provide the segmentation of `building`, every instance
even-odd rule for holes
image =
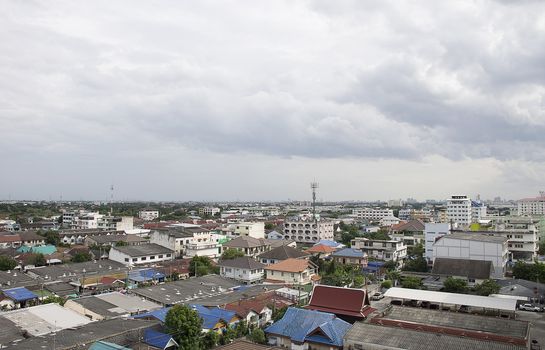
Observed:
[[[360,268],[366,268],[368,261],[367,254],[362,251],[363,250],[352,248],[345,248],[335,252],[331,254],[331,256],[335,262],[344,265],[352,265],[356,266]]]
[[[479,201],[471,201],[472,218],[472,222],[474,223],[478,223],[482,220],[487,217],[487,208],[485,204]]]
[[[267,281],[273,281],[294,284],[311,284],[316,275],[318,267],[310,261],[305,259],[296,259],[290,258],[275,264],[270,265],[265,267]]]
[[[292,258],[304,258],[309,256],[310,254],[285,245],[280,246],[272,249],[257,256],[258,260],[262,263],[267,265],[270,264],[274,264],[287,259]]]
[[[113,246],[120,242],[123,244],[132,245],[136,245],[143,244],[149,241],[145,239],[136,235],[118,234],[112,234],[110,235],[94,235],[86,237],[84,241],[84,245],[89,247],[94,246]]]
[[[334,314],[345,321],[352,323],[365,319],[371,312],[376,311],[370,305],[369,298],[366,290],[353,288],[345,288],[323,285],[314,285],[311,299],[306,308],[308,309],[330,313]]]
[[[426,223],[424,231],[425,239],[425,257],[430,265],[433,261],[433,245],[438,238],[445,235],[450,233],[450,223]]]
[[[18,234],[21,239],[22,246],[23,245],[30,246],[45,245],[45,238],[32,231],[22,231],[18,232]]]
[[[247,256],[256,257],[260,254],[265,252],[271,249],[271,244],[268,240],[264,239],[259,239],[248,236],[240,236],[236,238],[223,244],[222,249],[224,251],[228,249],[234,249],[238,250],[242,252]]]
[[[284,239],[284,235],[283,234],[278,232],[274,230],[267,233],[267,239],[272,240],[280,240]]]
[[[145,221],[151,221],[159,218],[160,214],[161,213],[157,210],[153,209],[144,209],[139,211],[138,216],[141,219]]]
[[[246,236],[259,239],[265,238],[265,233],[264,222],[237,222],[239,223],[230,224],[228,227],[228,236],[232,236],[236,237],[241,236]]]
[[[131,216],[124,216],[120,217],[110,216],[102,216],[97,219],[97,228],[103,230],[110,230],[121,231],[132,230],[133,226],[134,218]]]
[[[472,201],[468,196],[464,195],[452,195],[447,201],[447,218],[450,223],[464,227],[471,225],[473,212],[472,211]]]
[[[96,212],[87,212],[89,213],[84,213],[77,216],[73,217],[72,222],[70,228],[81,230],[98,229],[98,220],[104,216]],[[63,218],[64,220],[64,215]]]
[[[206,216],[215,216],[219,214],[220,214],[221,210],[220,208],[214,207],[202,207],[204,208],[199,208],[199,215]]]
[[[145,300],[133,295],[122,294],[118,292],[100,294],[67,300],[63,307],[74,311],[81,315],[86,317],[93,321],[98,321],[108,319],[123,317],[127,317],[141,313],[147,312],[161,308],[161,305]]]
[[[115,261],[127,265],[140,265],[160,262],[174,259],[174,251],[157,244],[149,243],[151,244],[146,244],[131,246],[118,246],[110,248],[109,256],[109,260]]]
[[[413,247],[419,244],[424,243],[425,237],[424,235],[425,225],[421,220],[410,220],[410,221],[401,223],[391,226],[390,230],[389,235],[393,240],[403,241],[406,247]]]
[[[403,241],[389,240],[372,240],[358,237],[351,241],[352,248],[362,250],[369,257],[380,260],[398,262],[400,265],[407,256],[407,247],[405,246]]]
[[[314,256],[319,256],[317,257],[324,258],[329,257],[332,253],[336,251],[338,249],[323,244],[319,244],[313,246],[305,251],[305,252]]]
[[[521,350],[529,348],[529,323],[523,321],[462,313],[407,307],[392,306],[391,308],[373,318],[368,322],[356,322],[350,330],[345,334],[344,341],[345,349],[370,349],[447,350],[470,349],[497,350]]]
[[[545,191],[541,191],[537,197],[529,198],[522,199],[517,202],[517,212],[519,216],[526,215],[545,215]]]
[[[360,219],[372,221],[379,221],[387,217],[393,217],[394,213],[392,209],[384,208],[357,208],[352,210],[352,214],[356,216]]]
[[[380,220],[380,226],[385,227],[390,227],[394,225],[396,225],[400,223],[400,221],[397,217],[393,216],[387,216],[389,217],[385,217]]]
[[[220,276],[233,279],[248,284],[253,284],[262,281],[264,276],[264,269],[265,265],[249,257],[246,256],[233,259],[221,260],[217,263],[220,268]]]
[[[302,218],[287,218],[284,224],[284,239],[291,239],[299,243],[316,243],[321,240],[334,240],[334,225],[333,221],[322,220],[309,218],[308,219]]]
[[[211,258],[219,257],[221,244],[219,242],[219,238],[208,230],[200,227],[183,227],[181,228],[169,228],[153,230],[150,235],[150,242],[157,244],[175,251],[176,257],[207,256]]]
[[[297,349],[343,349],[343,337],[351,327],[351,324],[336,317],[334,314],[311,310],[295,308],[289,307],[281,319],[265,329],[269,344],[286,348]]]
[[[440,258],[463,259],[478,261],[491,261],[494,268],[494,277],[499,278],[503,277],[506,271],[506,267],[509,257],[507,242],[507,238],[495,235],[460,232],[453,232],[453,233],[439,237],[433,245],[433,260]]]
[[[22,241],[20,236],[18,235],[20,234],[15,234],[7,233],[7,232],[4,234],[0,234],[0,248],[4,249],[5,248],[16,248],[21,246],[22,245]]]
[[[538,256],[540,236],[540,228],[539,220],[528,217],[511,217],[501,217],[495,227],[495,233],[505,236],[508,240],[508,246],[511,256],[511,260],[534,261]]]

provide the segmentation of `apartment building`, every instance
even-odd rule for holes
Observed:
[[[199,215],[208,216],[214,216],[220,214],[221,210],[220,208],[216,207],[201,207],[203,208],[199,208]]]
[[[433,245],[433,261],[437,258],[442,258],[461,259],[483,261],[491,261],[494,267],[494,277],[499,278],[503,277],[506,271],[506,267],[509,257],[507,238],[505,237],[493,234],[484,234],[472,232],[452,232],[451,234],[440,236]]]
[[[97,228],[103,230],[107,230],[124,231],[133,229],[133,222],[134,218],[131,216],[124,216],[120,217],[114,216],[102,216],[97,219]]]
[[[232,236],[236,237],[241,236],[247,236],[259,239],[265,238],[265,233],[264,222],[238,222],[240,223],[235,223],[228,225],[227,232],[228,236]]]
[[[472,213],[472,221],[473,223],[477,223],[487,217],[487,206],[480,202],[476,201],[472,201],[471,207]]]
[[[545,215],[545,191],[541,191],[537,197],[528,198],[522,199],[517,202],[517,211],[518,215]]]
[[[409,247],[417,245],[424,242],[425,239],[424,234],[425,225],[422,221],[418,220],[411,220],[411,221],[399,223],[399,224],[391,226],[389,233],[390,236],[393,240],[402,241],[404,242],[405,246]]]
[[[138,216],[141,219],[145,221],[151,221],[156,219],[159,218],[160,213],[158,210],[152,209],[144,209],[139,211]]]
[[[394,213],[392,209],[382,208],[356,208],[352,210],[352,214],[356,216],[360,219],[370,220],[374,221],[378,221],[388,217],[393,217]]]
[[[334,225],[333,221],[318,219],[314,220],[310,218],[290,218],[285,220],[284,227],[284,238],[292,240],[299,243],[316,243],[321,240],[334,240]]]
[[[389,240],[372,240],[365,238],[358,237],[351,241],[352,248],[360,249],[370,257],[380,260],[399,262],[401,265],[407,254],[407,248],[403,241]]]
[[[207,256],[214,259],[220,255],[220,247],[219,238],[208,230],[200,227],[184,227],[182,228],[170,228],[158,229],[151,232],[150,237],[150,243],[154,243],[175,251],[175,257]]]
[[[472,220],[472,204],[471,200],[468,196],[464,195],[452,195],[447,201],[447,217],[448,221],[458,226],[465,227],[471,224]]]
[[[538,229],[539,220],[528,217],[501,217],[496,224],[494,233],[504,236],[508,239],[508,249],[510,253],[510,260],[517,261],[517,260],[532,261],[537,258],[538,254],[540,238],[539,235],[539,227]]]

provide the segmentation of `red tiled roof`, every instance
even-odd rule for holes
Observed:
[[[361,317],[366,317],[364,316],[371,312],[367,310],[369,307],[369,300],[365,290],[350,288],[345,288],[322,285],[315,285],[310,302],[307,308],[315,310],[350,316]]]
[[[306,252],[311,253],[331,253],[336,251],[336,249],[322,244],[318,244],[320,245],[316,245],[306,250]]]
[[[20,236],[17,234],[10,234],[6,235],[0,235],[0,243],[5,243],[20,242],[21,240]]]

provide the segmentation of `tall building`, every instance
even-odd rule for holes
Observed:
[[[447,201],[447,218],[449,222],[458,226],[468,226],[472,221],[472,204],[471,200],[468,196],[464,195],[452,195]]]
[[[538,197],[528,198],[522,199],[518,201],[518,215],[545,215],[545,191],[541,191]]]
[[[319,219],[313,220],[309,217],[308,219],[296,217],[294,218],[287,218],[284,224],[284,238],[293,240],[302,243],[316,243],[321,240],[334,240],[334,225],[332,221],[323,220]]]
[[[360,219],[374,220],[378,221],[383,219],[387,217],[393,217],[394,213],[392,209],[388,209],[376,208],[378,209],[370,208],[355,208],[352,212],[353,215],[355,215]]]
[[[139,211],[139,218],[146,221],[151,221],[155,219],[159,218],[159,211],[154,209],[144,209]]]

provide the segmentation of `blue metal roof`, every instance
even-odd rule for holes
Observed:
[[[230,321],[236,314],[234,311],[227,310],[216,307],[210,308],[205,307],[201,305],[196,304],[192,305],[187,305],[198,313],[200,318],[204,321],[202,327],[205,329],[213,329],[216,324],[222,321],[228,324]],[[166,316],[171,307],[167,307],[134,316],[134,318],[154,318],[164,323],[166,319]]]
[[[140,318],[154,318],[164,323],[166,319],[166,316],[171,307],[165,307],[167,308],[163,308],[140,314],[134,316],[132,317],[137,319]]]
[[[365,257],[365,254],[360,250],[353,248],[345,248],[340,250],[333,253],[332,252],[332,256],[346,257],[361,258]]]
[[[144,269],[132,271],[129,274],[129,279],[133,281],[140,282],[144,282],[148,281],[164,279],[166,275],[153,269],[149,268],[150,269]]]
[[[270,333],[288,337],[293,341],[302,343],[308,340],[319,343],[335,346],[342,347],[344,334],[351,328],[350,324],[338,318],[333,314],[312,310],[295,308],[289,307],[283,318],[265,329],[265,333]]]
[[[102,341],[97,341],[89,347],[89,350],[131,350],[131,349],[114,343]]]
[[[343,247],[345,246],[341,243],[335,241],[329,240],[320,240],[318,243],[314,244],[315,246],[318,245],[323,245],[328,246],[334,248]]]
[[[23,287],[7,289],[3,290],[3,292],[7,297],[17,302],[19,302],[38,298],[38,295]]]
[[[169,344],[174,345],[171,343],[178,345],[174,340],[171,335],[160,332],[150,329],[146,329],[144,332],[144,343],[157,348],[161,349],[165,349]]]

